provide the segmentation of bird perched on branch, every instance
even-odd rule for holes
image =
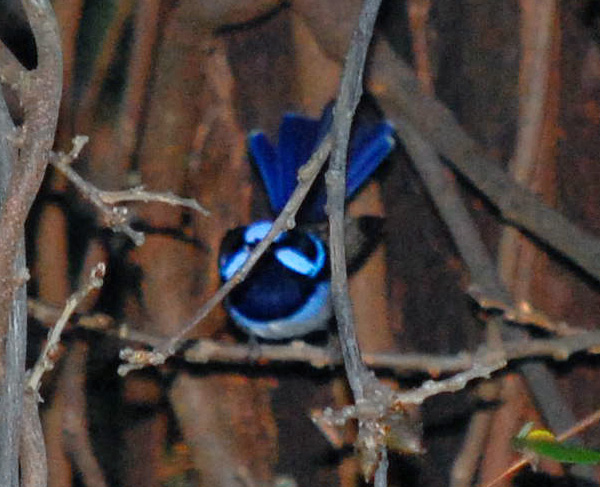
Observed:
[[[326,329],[331,314],[328,249],[322,226],[325,221],[325,187],[322,175],[316,182],[301,208],[297,219],[304,224],[279,234],[245,280],[230,293],[225,304],[235,324],[249,335],[271,340],[287,339],[302,336],[314,331]],[[264,183],[273,213],[279,214],[296,187],[298,169],[307,161],[329,130],[332,119],[332,103],[324,109],[321,119],[315,120],[291,113],[284,116],[280,126],[278,143],[275,148],[262,131],[252,131],[248,139],[248,152]],[[392,150],[395,144],[392,125],[384,121],[355,123],[350,139],[346,189],[346,199],[351,198]],[[221,245],[219,260],[220,275],[223,281],[229,280],[246,261],[253,249],[268,234],[273,221],[264,220],[228,231]],[[356,220],[348,220],[346,238],[351,269],[363,260],[381,234],[381,219],[377,217],[362,217]]]

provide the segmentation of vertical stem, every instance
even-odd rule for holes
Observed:
[[[23,284],[14,294],[9,320],[4,352],[4,369],[0,400],[0,464],[0,485],[8,487],[19,487],[19,470],[18,466],[21,418],[23,409],[23,400],[25,365],[27,312],[26,303],[26,288]],[[24,241],[22,237],[20,242],[15,263],[16,275],[22,274],[26,270],[25,259]]]
[[[344,213],[347,153],[353,116],[361,96],[364,65],[369,44],[371,39],[381,0],[365,0],[359,19],[358,26],[354,32],[346,59],[334,112],[332,135],[334,142],[329,169],[327,173],[328,211],[329,215],[332,276],[332,297],[348,379],[357,403],[364,398],[364,384],[368,371],[361,358],[354,326],[351,302],[349,298],[344,240]]]
[[[18,426],[22,411],[22,399],[25,350],[25,328],[26,324],[25,293],[24,286],[15,293],[12,299],[11,312],[0,317],[0,328],[5,334],[4,349],[0,354],[2,361],[0,367],[1,376],[0,405],[0,485],[10,487],[18,487],[18,474],[19,430]],[[8,136],[14,132],[14,125],[11,118],[4,98],[0,90],[0,209],[4,206],[8,184],[15,162],[15,156]],[[15,263],[17,272],[25,266],[23,246],[21,241],[21,250]]]
[[[25,71],[0,41],[0,55],[7,64],[0,64],[0,76],[6,79],[7,73],[11,78],[23,109],[24,119],[18,140],[4,99],[0,97],[0,203],[0,336],[3,340],[0,354],[3,367],[0,391],[0,486],[5,487],[19,487],[19,453],[25,372],[27,310],[26,305],[26,289],[23,281],[26,271],[24,232],[25,220],[42,181],[55,134],[62,83],[62,63],[60,39],[50,0],[23,0],[23,6],[36,42],[38,65],[34,71]]]
[[[382,449],[379,465],[375,473],[374,480],[374,487],[387,487],[387,475],[389,464],[388,453],[386,449]]]

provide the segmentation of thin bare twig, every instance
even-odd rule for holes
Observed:
[[[78,153],[80,149],[88,140],[87,136],[76,136],[73,140],[73,149],[67,154],[55,154],[51,161],[54,167],[61,171],[81,193],[85,197],[99,210],[103,217],[105,224],[115,231],[124,233],[138,246],[143,244],[145,240],[144,233],[135,230],[130,226],[129,219],[129,210],[125,207],[114,207],[105,203],[100,196],[100,190],[81,177],[70,165]]]
[[[329,169],[326,174],[327,194],[327,206],[329,221],[332,302],[335,314],[347,378],[353,393],[358,421],[358,432],[355,444],[359,457],[361,469],[366,480],[376,477],[378,486],[387,486],[387,441],[389,433],[400,419],[390,414],[394,405],[381,400],[391,393],[389,387],[378,381],[374,374],[368,370],[362,359],[357,338],[348,286],[344,238],[344,216],[347,154],[352,120],[363,91],[363,70],[381,0],[364,0],[357,25],[354,31],[346,58],[334,111],[332,134],[334,141]],[[420,444],[420,439],[405,439],[401,440]],[[375,415],[363,414],[365,410],[376,410]]]
[[[485,357],[483,361],[477,361],[472,367],[449,378],[437,381],[431,380],[424,382],[420,387],[404,392],[395,392],[388,388],[379,390],[370,401],[365,401],[352,405],[346,406],[336,411],[330,408],[313,414],[313,421],[317,423],[324,422],[329,425],[340,427],[345,425],[349,420],[357,418],[364,420],[368,418],[376,419],[384,416],[406,404],[422,404],[426,399],[442,393],[453,392],[464,389],[467,383],[476,379],[489,378],[493,372],[500,370],[506,366],[506,362],[500,353],[496,358],[491,356]]]
[[[567,336],[586,332],[585,328],[573,326],[564,321],[557,321],[553,320],[542,311],[533,307],[528,301],[519,301],[511,308],[504,310],[504,319],[518,324],[536,327],[546,332],[559,336]]]
[[[43,374],[47,371],[52,369],[54,365],[52,358],[50,356],[55,348],[58,344],[63,330],[76,308],[87,296],[93,290],[98,289],[102,286],[106,268],[104,263],[99,263],[91,271],[88,281],[76,292],[67,300],[62,314],[56,324],[51,330],[46,344],[29,375],[27,386],[30,390],[37,392],[39,388]]]
[[[600,421],[600,409],[595,411],[578,422],[566,431],[556,436],[556,440],[560,442],[571,438],[579,434],[587,429],[596,423]]]
[[[502,353],[499,354],[495,353],[497,358],[494,360],[494,352],[485,357],[485,361],[480,362],[476,361],[473,367],[463,372],[456,374],[450,378],[439,381],[426,381],[423,385],[416,389],[396,394],[396,401],[403,404],[421,404],[425,399],[442,393],[455,392],[463,389],[467,383],[473,380],[483,378],[489,378],[493,372],[497,371],[505,367],[507,363]]]
[[[138,186],[127,190],[117,191],[112,191],[100,190],[99,194],[102,201],[110,205],[114,205],[120,203],[137,201],[146,202],[159,202],[174,206],[180,206],[189,208],[206,216],[210,215],[209,211],[201,206],[195,199],[179,197],[171,192],[166,192],[162,193],[146,191],[143,186]]]
[[[90,200],[103,216],[106,224],[114,230],[123,232],[138,246],[143,244],[145,239],[144,234],[133,229],[130,224],[130,216],[128,208],[123,206],[114,206],[118,203],[136,201],[148,202],[155,201],[177,206],[184,206],[199,212],[206,216],[210,215],[208,211],[200,206],[196,200],[177,196],[169,192],[165,193],[157,193],[145,191],[142,187],[136,187],[128,190],[118,191],[105,191],[97,188],[83,178],[71,167],[71,163],[75,160],[88,140],[87,136],[79,135],[73,138],[73,149],[68,153],[60,153],[52,154],[50,162],[72,182],[85,198]]]
[[[288,362],[302,362],[318,368],[339,365],[341,357],[338,351],[311,345],[301,341],[280,345],[262,344],[257,348],[242,344],[230,344],[202,338],[184,353],[185,360],[191,363],[246,363],[260,365],[273,361]],[[435,376],[467,370],[474,365],[475,359],[493,353],[499,353],[483,345],[472,353],[464,351],[454,355],[447,355],[416,353],[411,354],[394,352],[363,353],[363,360],[369,367],[401,373],[420,372]],[[596,354],[600,345],[600,331],[592,331],[570,336],[547,339],[517,340],[503,342],[502,352],[505,359],[511,361],[530,358],[549,357],[557,361],[566,361],[575,353],[588,352]],[[124,339],[139,340],[149,344],[157,343],[157,336],[149,340],[147,336],[135,335],[132,331],[130,336],[127,331],[121,334]]]
[[[28,298],[27,303],[28,314],[45,325],[50,324],[53,326],[60,317],[62,310],[56,306],[35,298]],[[102,313],[87,314],[72,316],[70,321],[72,325],[91,330],[106,330],[110,333],[109,329],[115,327],[115,320],[109,315]]]

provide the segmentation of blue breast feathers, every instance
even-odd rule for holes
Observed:
[[[245,280],[232,291],[225,304],[233,320],[242,330],[251,335],[274,340],[293,338],[326,328],[331,315],[328,257],[326,244],[315,234],[301,227],[279,235]],[[274,147],[263,132],[253,131],[247,140],[249,153],[263,180],[273,212],[278,213],[284,206],[297,185],[297,171],[309,158],[329,129],[332,117],[330,104],[324,111],[320,121],[293,114],[285,115],[280,127],[278,145]],[[346,195],[349,199],[369,177],[394,147],[393,127],[385,121],[355,126],[350,140]],[[219,258],[220,275],[223,281],[228,281],[245,262],[256,245],[266,236],[272,225],[271,221],[261,221],[229,231],[222,242]],[[313,191],[300,216],[310,222],[324,220],[325,191],[322,180]]]
[[[328,271],[326,247],[320,239],[311,233],[295,229],[279,235],[246,279],[232,291],[227,300],[227,307],[235,323],[249,334],[268,339],[284,339],[302,335],[325,327],[330,314]],[[245,227],[239,227],[228,232],[222,244],[219,262],[221,277],[224,281],[230,279],[245,262],[256,245],[270,230],[272,223],[268,221],[260,221]]]

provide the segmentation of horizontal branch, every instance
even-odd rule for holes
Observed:
[[[275,362],[290,363],[304,363],[316,368],[342,366],[342,357],[340,351],[332,347],[323,347],[312,345],[300,340],[282,344],[267,344],[263,343],[256,345],[229,343],[207,339],[201,339],[192,343],[183,354],[184,361],[197,364],[210,363],[239,364],[252,365],[263,367]],[[376,352],[363,354],[364,363],[372,368],[391,371],[398,374],[425,373],[433,377],[445,374],[461,372],[472,367],[477,357],[484,356],[490,352],[483,344],[474,352],[465,351],[452,355],[394,352]],[[504,358],[508,361],[530,358],[549,357],[558,361],[568,360],[573,354],[584,352],[595,354],[600,352],[600,331],[591,331],[557,338],[507,341],[503,342]],[[74,326],[97,331],[127,343],[139,343],[154,347],[164,343],[164,337],[149,334],[133,329],[127,324],[118,324],[111,316],[100,313],[85,315],[74,315],[71,320]],[[60,315],[61,311],[58,307],[30,298],[28,302],[28,314],[42,323],[54,323]]]

